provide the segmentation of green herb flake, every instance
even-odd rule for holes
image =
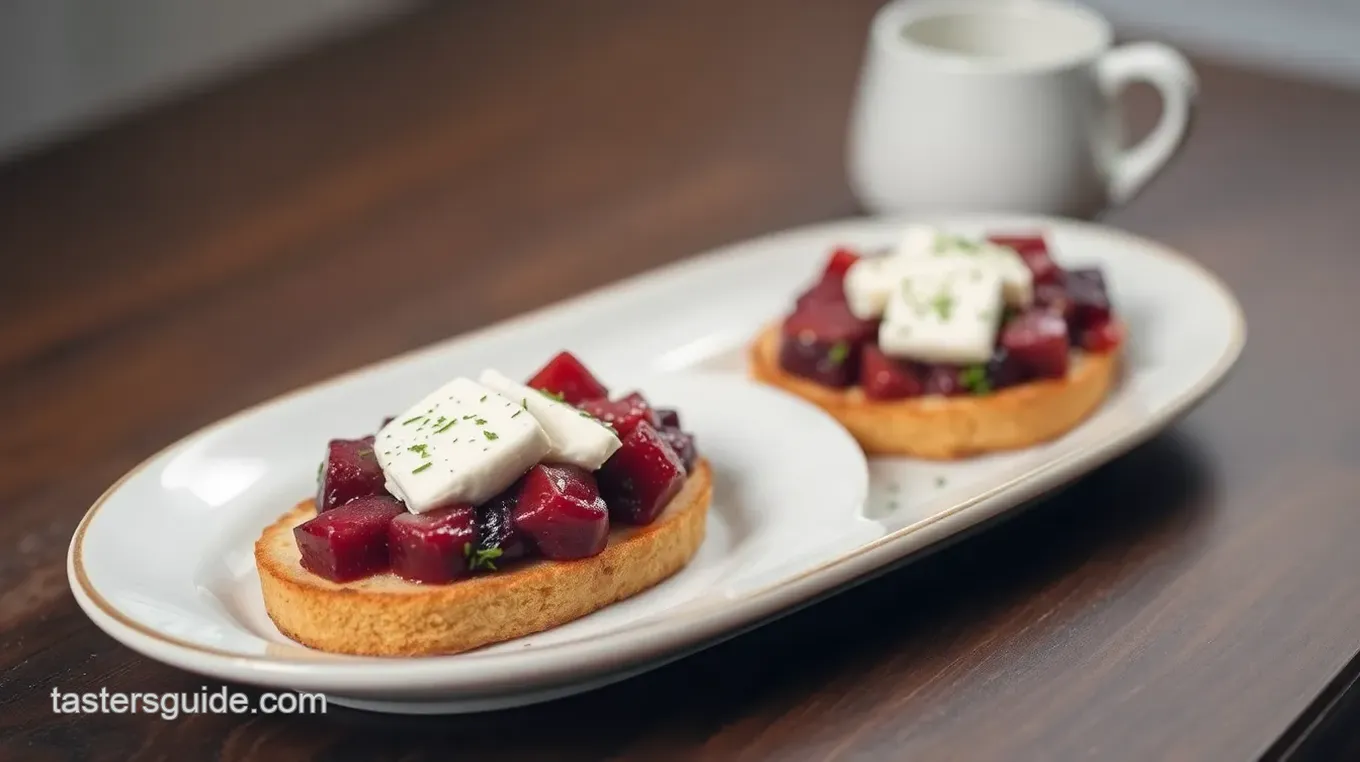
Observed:
[[[974,395],[984,395],[992,392],[985,365],[978,364],[967,367],[960,374],[960,383]]]
[[[496,440],[499,438],[496,433],[488,430],[483,430],[482,432],[484,436],[487,440]]]
[[[470,543],[464,543],[464,555],[468,562],[469,570],[484,569],[492,571],[496,570],[495,560],[504,553],[500,547],[481,549],[474,549]]]
[[[479,402],[484,402],[487,400],[488,396],[487,395],[483,395],[479,398]]]
[[[942,321],[947,321],[951,319],[955,305],[955,301],[953,295],[945,291],[940,291],[931,301],[930,306],[940,317]]]
[[[842,364],[848,359],[850,348],[848,343],[844,341],[838,341],[833,344],[828,353],[828,361],[832,364],[838,366]]]
[[[424,420],[424,416],[418,415],[403,421],[401,425],[408,425],[415,422],[419,421]]]
[[[461,417],[463,421],[464,420],[471,420],[476,418],[478,417],[474,414],[469,414]]]
[[[524,412],[523,410],[519,410],[512,414],[510,417],[512,419]]]
[[[457,419],[453,419],[448,421],[439,428],[434,431],[435,434],[443,433],[452,427],[457,423]]]
[[[486,419],[481,418],[477,418],[473,421],[475,425],[482,426],[487,423]]]
[[[427,450],[428,445],[424,444],[419,444],[417,445],[412,445],[408,447],[408,451],[417,453],[422,458],[429,458],[430,456]]]
[[[417,474],[422,472],[432,467],[433,463],[428,462],[419,466],[412,470],[411,474]]]
[[[544,390],[538,390],[542,395],[559,402],[564,402],[564,394],[557,392],[551,392]]]

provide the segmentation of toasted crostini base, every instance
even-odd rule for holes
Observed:
[[[833,389],[785,372],[779,364],[780,332],[778,324],[764,329],[749,348],[749,371],[754,378],[810,400],[837,419],[856,439],[868,455],[901,455],[943,460],[1027,447],[1058,437],[1073,428],[1095,410],[1107,396],[1117,377],[1118,351],[1102,354],[1074,353],[1066,378],[1031,382],[983,396],[942,397],[937,395],[898,400],[879,401],[866,398],[861,388]]]
[[[607,548],[595,557],[572,561],[531,561],[509,569],[441,585],[422,585],[385,574],[347,583],[333,583],[302,569],[292,529],[315,515],[313,501],[305,500],[264,530],[254,548],[267,613],[282,632],[297,642],[328,652],[376,656],[406,656],[456,653],[555,627],[634,595],[666,579],[688,563],[703,541],[711,492],[711,467],[701,459],[679,493],[653,525],[614,529]]]

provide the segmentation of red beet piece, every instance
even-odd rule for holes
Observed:
[[[1062,270],[1051,257],[1045,238],[1039,234],[1029,234],[1027,235],[992,235],[987,239],[993,243],[1011,248],[1016,251],[1030,270],[1036,284],[1061,282]]]
[[[846,273],[860,258],[859,254],[847,247],[842,246],[834,249],[827,262],[823,274],[823,279],[834,278],[843,281]]]
[[[478,549],[482,551],[484,557],[488,554],[494,554],[499,551],[496,562],[508,562],[525,556],[528,550],[527,544],[524,537],[514,525],[513,515],[521,486],[518,481],[500,494],[477,507],[478,537]]]
[[[517,503],[513,512],[513,525],[530,540],[544,557],[560,560],[578,559],[598,555],[607,546],[609,529],[609,510],[598,489],[594,477],[588,472],[576,466],[550,466],[541,464],[535,466],[521,479]]]
[[[924,391],[924,385],[913,364],[887,356],[875,343],[868,343],[863,348],[860,363],[860,383],[863,388],[865,396],[871,399],[889,400],[920,396]]]
[[[1112,320],[1105,320],[1081,331],[1077,342],[1086,352],[1101,353],[1107,352],[1119,346],[1123,340],[1123,331],[1121,325]]]
[[[674,409],[664,408],[658,408],[654,410],[656,421],[656,425],[669,428],[680,428],[681,426],[678,411]]]
[[[877,331],[877,321],[860,319],[854,316],[844,302],[824,302],[804,305],[795,310],[783,323],[779,362],[782,368],[792,374],[813,380],[825,386],[838,387],[852,386],[857,380],[860,354],[863,346],[873,339]]]
[[[598,472],[600,490],[608,506],[611,518],[622,523],[644,525],[653,522],[680,490],[685,480],[685,468],[680,458],[649,423],[639,424]]]
[[[332,440],[328,443],[326,457],[320,467],[316,503],[317,513],[323,513],[343,505],[357,498],[386,494],[384,476],[373,451],[373,436],[358,440]]]
[[[1029,379],[1029,372],[1021,362],[1003,347],[997,347],[986,365],[986,378],[990,388],[994,391],[1021,384]]]
[[[1111,315],[1111,307],[1106,287],[1101,270],[1094,268],[1088,268],[1068,271],[1064,279],[1068,297],[1071,303],[1070,320],[1074,331],[1079,332],[1109,320]]]
[[[1034,290],[1034,302],[1036,306],[1042,307],[1061,316],[1065,320],[1069,320],[1072,310],[1072,305],[1065,286],[1062,282],[1036,284]]]
[[[527,385],[535,389],[561,396],[563,400],[570,404],[576,405],[585,400],[608,397],[608,391],[574,355],[564,351],[555,356],[529,380]]]
[[[474,553],[478,543],[476,510],[470,505],[459,504],[426,512],[422,514],[404,513],[393,518],[388,528],[388,540],[392,572],[409,581],[425,583],[445,583],[466,576],[472,571],[470,559],[477,558],[477,567],[494,569],[494,561]]]
[[[843,285],[843,281],[840,277],[824,276],[796,298],[796,307],[800,309],[809,305],[825,303],[846,303]]]
[[[964,385],[961,375],[963,369],[953,365],[933,364],[925,367],[924,376],[924,393],[945,396],[957,396],[969,394],[969,389]]]
[[[388,537],[389,526],[395,517],[405,513],[405,507],[391,496],[371,496],[358,498],[342,506],[318,515],[294,528],[294,536],[301,555],[301,565],[309,571],[334,582],[350,581],[386,571],[389,566]]]
[[[1069,346],[1067,325],[1060,316],[1039,307],[1020,314],[1005,324],[1001,333],[1000,344],[1030,375],[1040,378],[1062,378],[1067,372]]]
[[[585,401],[578,406],[582,411],[611,426],[621,439],[629,435],[638,424],[644,421],[655,425],[657,421],[654,411],[643,397],[637,391],[617,400],[599,399]]]
[[[676,427],[663,427],[657,430],[658,436],[671,447],[672,451],[679,457],[687,474],[692,473],[697,457],[697,450],[693,435],[685,432]]]

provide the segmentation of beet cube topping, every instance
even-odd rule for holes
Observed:
[[[388,539],[392,572],[405,579],[423,583],[445,583],[468,575],[474,567],[494,570],[496,553],[489,558],[478,552],[478,528],[476,510],[468,504],[459,504],[418,514],[403,513],[393,518],[388,527]]]
[[[1069,349],[1067,325],[1060,316],[1046,310],[1036,308],[1022,313],[1005,325],[1001,333],[1000,344],[1012,358],[1034,378],[1060,378],[1066,375]]]
[[[1111,316],[1111,306],[1102,272],[1096,268],[1069,270],[1065,278],[1065,285],[1071,306],[1070,319],[1075,333],[1109,320]]]
[[[316,509],[319,513],[331,510],[358,498],[386,494],[384,475],[373,451],[373,436],[357,440],[332,439],[328,444],[325,458],[319,469]]]
[[[848,271],[861,257],[857,252],[845,246],[841,246],[834,249],[825,266],[823,273],[823,279],[834,278],[843,280]]]
[[[611,518],[622,523],[644,525],[653,522],[680,490],[685,480],[685,467],[679,456],[659,435],[649,423],[644,422],[638,425],[622,442],[621,446],[597,472],[601,492],[608,506]]]
[[[294,528],[294,537],[301,555],[301,565],[309,571],[333,582],[346,582],[386,571],[389,567],[388,527],[395,517],[405,513],[405,507],[391,496],[370,496],[358,498],[339,507],[320,514]]]
[[[694,436],[681,430],[677,427],[663,427],[656,430],[657,434],[672,450],[680,459],[687,475],[692,472],[697,460],[697,451]]]
[[[888,357],[874,342],[863,346],[859,370],[860,382],[867,398],[880,400],[899,399],[920,396],[924,391],[924,385],[913,364]]]
[[[985,367],[985,376],[988,384],[992,390],[999,390],[1024,383],[1030,376],[1029,372],[1023,364],[1004,347],[997,347]]]
[[[669,428],[681,428],[680,418],[677,410],[666,408],[656,408],[654,410],[656,421],[656,425]]]
[[[783,322],[779,361],[781,367],[789,373],[816,381],[826,386],[839,387],[852,386],[857,380],[860,354],[864,345],[873,339],[877,331],[877,321],[860,319],[854,316],[844,301],[804,304]]]
[[[513,510],[513,526],[530,541],[545,558],[560,560],[580,559],[598,555],[607,546],[609,529],[609,509],[599,493],[594,477],[588,472],[576,466],[550,466],[541,464],[533,467],[520,481],[517,502]]]
[[[513,520],[514,509],[518,502],[520,485],[518,481],[503,492],[485,503],[477,507],[478,543],[477,548],[485,555],[498,553],[496,560],[500,562],[509,562],[523,557],[527,554],[528,548],[524,537],[515,526]]]
[[[554,357],[528,381],[527,385],[535,389],[556,395],[569,404],[576,405],[586,400],[608,397],[608,389],[595,378],[579,359],[567,352],[561,352]]]
[[[652,408],[639,393],[634,392],[617,400],[599,399],[585,401],[578,406],[582,411],[611,427],[621,439],[627,436],[642,422],[657,424],[657,419]]]

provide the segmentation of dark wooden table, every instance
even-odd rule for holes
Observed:
[[[857,213],[842,177],[843,129],[872,2],[707,1],[560,3],[464,3],[440,6],[0,168],[0,759],[684,759],[1235,760],[1311,751],[1321,759],[1360,754],[1350,729],[1360,712],[1352,690],[1360,644],[1360,492],[1355,290],[1360,284],[1360,95],[1202,64],[1202,117],[1183,157],[1141,198],[1108,221],[1181,248],[1219,272],[1241,297],[1251,326],[1247,351],[1232,380],[1173,429],[1040,507],[907,568],[668,668],[588,695],[484,717],[396,718],[344,711],[308,717],[54,715],[49,691],[194,691],[205,681],[137,656],[98,631],[77,608],[66,585],[64,554],[76,520],[106,485],[162,445],[239,408],[337,373],[755,233]],[[1148,122],[1150,100],[1134,95],[1140,122]]]

